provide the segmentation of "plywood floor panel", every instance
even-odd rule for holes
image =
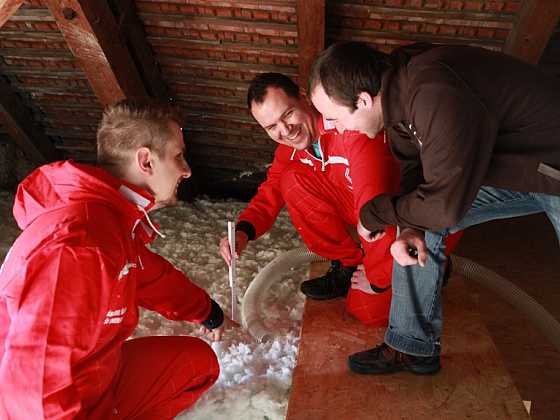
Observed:
[[[467,289],[462,278],[453,276],[445,292],[444,307],[446,320],[444,332],[444,352],[442,356],[443,369],[438,375],[425,377],[404,373],[380,376],[354,374],[347,369],[346,361],[349,354],[369,348],[382,341],[384,330],[365,327],[346,313],[343,299],[323,302],[306,300],[297,367],[294,372],[287,419],[294,420],[323,419],[327,420],[362,419],[525,419],[529,418],[523,406],[521,398],[511,379]]]

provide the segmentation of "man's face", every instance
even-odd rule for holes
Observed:
[[[383,121],[381,109],[378,102],[380,97],[371,97],[368,93],[363,92],[358,100],[357,109],[353,110],[332,100],[326,93],[320,83],[313,89],[311,96],[311,100],[316,109],[321,113],[326,120],[334,123],[337,130],[341,133],[346,130],[353,131],[358,131],[366,135],[371,138],[375,137],[383,127]]]
[[[182,179],[190,177],[192,173],[190,168],[184,159],[185,148],[181,129],[177,123],[170,121],[169,125],[170,129],[171,135],[164,147],[164,150],[161,157],[156,153],[153,154],[153,175],[150,184],[150,188],[155,199],[155,204],[154,208],[160,208],[177,204],[177,190]]]
[[[315,112],[303,97],[297,98],[289,97],[282,88],[268,87],[263,103],[259,104],[253,102],[251,108],[251,112],[256,121],[262,126],[270,137],[276,142],[299,150],[303,150],[309,147],[318,137],[318,132],[315,125],[316,119]]]

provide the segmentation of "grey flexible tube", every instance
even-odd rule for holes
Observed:
[[[453,271],[468,279],[476,282],[490,290],[510,304],[530,320],[533,324],[544,336],[548,338],[558,351],[560,351],[560,322],[551,315],[547,310],[528,294],[511,282],[491,270],[476,263],[466,258],[452,255],[453,267]]]
[[[470,281],[474,281],[492,291],[522,313],[548,338],[558,351],[560,351],[560,322],[554,318],[551,314],[530,296],[511,282],[494,272],[466,258],[453,255],[453,270]],[[260,306],[269,287],[279,281],[282,274],[292,268],[302,264],[327,260],[303,247],[291,250],[278,256],[263,268],[255,277],[248,288],[243,299],[241,311],[243,325],[250,335],[260,342],[266,341],[275,335],[267,326],[260,315]]]
[[[260,314],[260,306],[270,286],[280,281],[281,276],[291,268],[306,263],[325,261],[327,260],[304,247],[300,247],[286,252],[278,256],[265,266],[255,277],[247,289],[242,302],[241,312],[242,324],[252,337],[261,343],[268,340],[275,334],[265,324]]]

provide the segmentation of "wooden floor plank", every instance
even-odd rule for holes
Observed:
[[[445,318],[443,342],[442,371],[434,376],[425,377],[404,373],[382,376],[358,375],[349,371],[346,364],[348,354],[371,347],[382,341],[384,329],[367,328],[346,313],[343,299],[323,302],[306,300],[301,339],[288,409],[287,420],[322,419],[328,420],[361,419],[525,419],[529,418],[523,405],[521,398],[510,377],[466,288],[462,278],[454,276],[445,291],[444,306]]]

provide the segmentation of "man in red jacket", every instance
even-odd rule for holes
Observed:
[[[358,217],[357,210],[367,201],[380,194],[398,189],[398,167],[391,155],[382,133],[373,140],[359,133],[348,132],[341,134],[333,127],[325,127],[321,116],[300,93],[297,85],[286,76],[276,73],[265,73],[258,76],[251,82],[248,92],[248,107],[256,120],[273,140],[279,144],[265,182],[261,184],[256,195],[239,217],[236,226],[236,246],[238,255],[246,247],[249,240],[257,239],[271,228],[280,210],[286,205],[292,221],[308,248],[312,251],[332,261],[331,268],[324,276],[303,282],[300,289],[306,296],[316,299],[329,299],[347,295],[347,309],[365,324],[384,325],[387,320],[391,297],[390,291],[392,258],[388,249],[395,237],[395,227],[388,227],[386,238],[374,244],[354,240],[348,230],[356,228]],[[223,238],[220,244],[221,254],[229,265],[231,259],[228,238]],[[364,264],[363,270],[354,271],[359,264]]]
[[[177,202],[177,186],[192,173],[183,157],[185,150],[179,120],[164,108],[120,103],[105,110],[97,135],[99,168],[65,161],[42,166],[29,175],[19,186],[14,205],[14,216],[22,232],[12,247],[0,271],[0,419],[68,419],[72,418],[117,419],[170,419],[195,402],[218,378],[219,366],[213,350],[202,340],[192,337],[146,337],[127,341],[138,323],[138,304],[170,319],[200,323],[220,334],[225,317],[219,305],[166,260],[145,247],[158,232],[146,212]]]

